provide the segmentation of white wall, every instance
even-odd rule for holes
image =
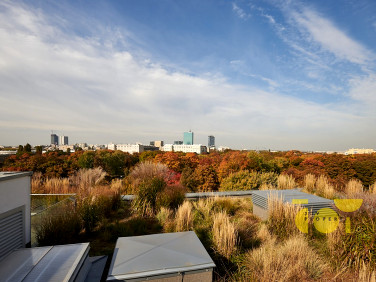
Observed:
[[[5,177],[0,180],[0,214],[7,212],[11,210],[19,207],[25,205],[25,244],[29,243],[31,240],[31,228],[30,223],[31,223],[30,200],[31,202],[30,195],[31,189],[30,176],[26,175],[15,178],[9,177]]]

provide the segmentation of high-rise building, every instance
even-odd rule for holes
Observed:
[[[183,144],[186,145],[193,145],[194,143],[194,133],[190,131],[188,132],[184,132],[183,139]]]
[[[60,137],[60,145],[68,145],[68,136],[63,136],[65,135],[61,136]]]
[[[59,140],[57,135],[55,134],[51,134],[51,145],[59,145]]]
[[[213,136],[208,136],[208,148],[216,147],[215,146],[215,137]]]

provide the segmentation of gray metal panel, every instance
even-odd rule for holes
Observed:
[[[292,203],[292,200],[297,199],[307,199],[309,204],[300,204],[304,208],[308,208],[309,211],[314,214],[320,209],[325,208],[334,208],[334,202],[331,200],[306,193],[300,191],[295,189],[291,189],[289,190],[265,190],[253,191],[252,199],[253,203],[258,206],[267,210],[268,208],[268,197],[272,196],[278,199],[280,199],[285,203]]]
[[[89,244],[87,243],[83,243],[81,244],[63,245],[59,246],[24,249],[20,249],[12,252],[1,261],[0,266],[0,277],[1,281],[38,281],[42,282],[47,281],[74,281],[78,275],[84,263],[88,258]]]
[[[22,248],[25,246],[24,237],[24,207],[20,207],[15,209],[1,215],[0,218],[0,260],[5,256],[15,249]]]
[[[39,247],[41,248],[25,249],[20,249],[13,252],[4,259],[0,264],[0,277],[6,281],[22,281],[37,264],[40,260],[52,247]]]
[[[115,249],[109,272],[108,281],[119,279],[128,279],[173,273],[195,270],[206,269],[215,267],[214,263],[198,238],[193,231],[184,232],[169,233],[130,237],[118,238]]]
[[[45,255],[33,269],[33,271],[28,274],[23,281],[27,282],[40,281],[40,282],[47,281],[73,281],[86,258],[87,258],[89,247],[89,243],[81,243],[83,244],[78,244],[55,246]]]
[[[27,176],[32,176],[33,172],[0,172],[0,181],[2,181],[17,178]]]

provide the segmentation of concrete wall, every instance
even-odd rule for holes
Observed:
[[[25,234],[24,241],[27,245],[31,240],[31,228],[30,224],[31,220],[30,205],[30,201],[31,184],[30,175],[25,175],[17,177],[4,177],[0,178],[0,215],[14,209],[24,206],[25,214]]]

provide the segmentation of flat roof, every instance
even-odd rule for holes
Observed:
[[[107,281],[116,280],[134,279],[138,278],[170,274],[189,271],[203,270],[216,267],[214,263],[194,231],[167,233],[150,235],[118,238],[111,264]]]
[[[54,246],[31,248],[19,249],[14,251],[5,257],[0,262],[0,276],[2,281],[38,281],[42,282],[47,281],[70,281],[74,279],[84,261],[88,255],[89,247],[89,243],[80,243],[78,244],[62,245]]]
[[[12,171],[6,172],[8,171],[3,171],[1,172],[0,173],[0,181],[8,180],[11,179],[18,178],[26,176],[32,176],[33,172],[29,171],[25,172],[16,172]]]

